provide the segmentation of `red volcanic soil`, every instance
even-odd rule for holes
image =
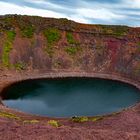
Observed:
[[[63,125],[59,127],[55,127],[48,124],[48,120],[52,120],[54,118],[43,118],[24,114],[14,111],[10,109],[10,110],[4,107],[0,107],[1,111],[3,110],[7,112],[11,112],[15,114],[20,117],[21,120],[11,119],[7,117],[0,117],[0,140],[14,140],[12,139],[19,140],[21,139],[26,140],[26,139],[33,140],[66,140],[64,139],[73,140],[103,140],[112,140],[116,139],[123,140],[139,140],[140,138],[140,109],[140,105],[138,105],[132,108],[121,112],[121,113],[108,116],[105,117],[101,120],[99,120],[95,122],[91,121],[83,122],[76,123],[78,122],[72,122],[72,120],[68,119],[56,119]],[[27,120],[34,120],[34,119],[39,121],[36,123],[28,123]]]

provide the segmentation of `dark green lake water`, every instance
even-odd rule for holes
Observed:
[[[50,79],[26,81],[16,84],[6,89],[3,94],[4,103],[8,106],[12,108],[18,109],[25,112],[40,115],[44,115],[54,117],[60,117],[81,116],[89,116],[105,114],[113,112],[119,111],[136,103],[140,100],[140,91],[134,87],[130,85],[123,83],[115,81],[99,79],[85,78],[65,78],[63,79]]]

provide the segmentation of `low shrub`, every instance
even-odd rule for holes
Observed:
[[[11,42],[15,39],[16,33],[15,31],[7,31],[7,39],[10,43]]]
[[[74,122],[79,122],[77,123],[83,122],[87,122],[88,121],[88,117],[82,116],[84,117],[76,117],[78,116],[74,117],[76,116],[72,117],[71,121],[72,120]]]
[[[80,52],[80,47],[74,47],[68,46],[70,47],[66,47],[65,50],[67,53],[67,54],[71,55],[75,55],[79,50]]]
[[[40,122],[37,120],[24,120],[23,123],[26,124],[35,124]]]
[[[99,120],[103,119],[103,117],[99,117],[101,116],[97,117],[90,118],[91,121],[95,122]]]
[[[52,45],[56,42],[59,41],[60,37],[60,31],[58,29],[54,28],[49,28],[45,30],[44,33],[45,36],[47,40],[48,44],[48,45]]]
[[[58,121],[54,120],[50,120],[49,119],[48,124],[54,127],[60,127],[61,125]]]
[[[67,40],[69,44],[78,44],[78,43],[74,38],[72,33],[71,32],[67,32],[66,35]]]
[[[21,120],[19,119],[21,118],[12,113],[6,112],[4,112],[0,111],[0,117],[4,117],[5,119],[5,117],[11,119]]]
[[[28,26],[30,25],[23,27],[21,29],[21,33],[23,37],[32,38],[34,33],[34,29],[35,30],[33,26],[32,25]]]
[[[26,66],[25,65],[23,62],[19,62],[15,64],[14,65],[15,69],[18,70],[24,70]]]

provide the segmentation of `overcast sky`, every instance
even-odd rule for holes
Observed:
[[[0,15],[9,14],[13,14],[32,15],[36,15],[45,17],[66,18],[74,20],[78,22],[86,23],[101,24],[117,24],[133,26],[140,26],[140,0],[0,0]]]

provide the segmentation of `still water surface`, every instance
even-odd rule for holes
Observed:
[[[62,79],[50,79],[34,80],[26,81],[15,84],[8,88],[4,92],[4,104],[10,107],[29,113],[53,117],[60,117],[81,116],[89,116],[105,114],[113,112],[119,111],[136,103],[140,100],[140,91],[134,87],[130,85],[123,83],[115,81],[101,79],[83,78],[66,78]]]

